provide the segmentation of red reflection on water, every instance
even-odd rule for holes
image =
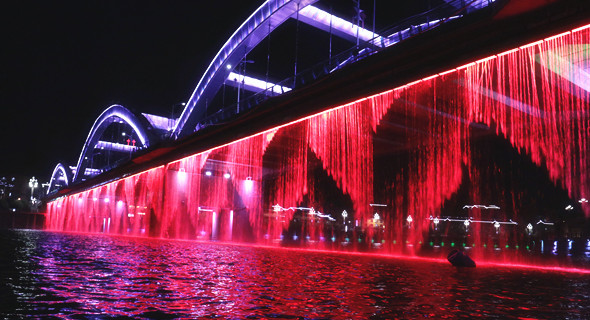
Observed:
[[[559,318],[583,314],[588,305],[584,303],[588,279],[569,274],[517,271],[511,268],[485,267],[481,269],[457,269],[439,259],[409,258],[393,259],[389,256],[282,248],[225,245],[190,241],[164,241],[156,239],[112,237],[89,235],[48,234],[45,240],[37,241],[36,260],[41,266],[31,269],[40,288],[30,297],[36,316],[57,315],[70,318],[78,315],[125,316],[155,318],[242,317],[280,318],[305,317],[340,319],[365,318],[377,315],[381,318],[416,318],[427,316],[438,318],[505,316],[511,317],[524,316]],[[578,310],[551,307],[564,303],[581,306]]]
[[[231,241],[273,245],[291,245],[311,249],[358,251],[376,250],[388,254],[414,256],[428,243],[442,247],[446,241],[462,241],[476,261],[508,263],[515,266],[531,261],[525,254],[500,248],[540,246],[524,228],[529,223],[536,223],[537,213],[520,210],[532,195],[509,187],[517,183],[516,177],[506,183],[501,172],[521,170],[514,163],[482,165],[487,156],[481,147],[476,124],[495,129],[495,135],[506,139],[519,156],[542,168],[550,181],[562,188],[572,200],[590,196],[589,89],[581,69],[587,54],[576,47],[590,43],[590,30],[585,28],[540,41],[372,96],[125,178],[76,194],[55,200],[48,204],[47,229],[186,239]],[[466,213],[452,207],[462,189],[471,203],[495,204],[504,209],[490,218],[480,208]],[[465,226],[433,226],[432,218],[452,211],[467,221]],[[537,235],[538,239],[553,240],[553,235]],[[588,217],[590,206],[578,206]],[[458,229],[464,239],[452,240]],[[492,227],[493,220],[505,223],[500,227]],[[274,205],[294,210],[272,210]],[[543,194],[538,198],[554,196]]]

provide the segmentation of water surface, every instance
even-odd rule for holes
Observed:
[[[22,318],[103,319],[115,318],[174,319],[216,318],[229,319],[413,319],[421,318],[582,319],[590,315],[590,275],[486,266],[473,269],[457,269],[446,263],[394,259],[384,257],[315,252],[206,243],[19,230],[0,232],[0,316],[7,319]]]

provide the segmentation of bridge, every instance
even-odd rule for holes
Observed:
[[[446,0],[402,21],[388,21],[392,24],[376,32],[375,21],[370,22],[357,0],[343,7],[356,14],[351,20],[330,13],[332,7],[317,0],[294,1],[282,0],[264,2],[230,37],[212,60],[187,102],[181,104],[184,108],[178,118],[134,112],[120,105],[112,105],[99,115],[91,129],[81,151],[77,162],[73,165],[62,163],[57,164],[51,176],[48,194],[53,194],[67,186],[83,181],[110,170],[131,159],[139,152],[144,152],[155,145],[173,141],[189,136],[207,126],[217,124],[244,113],[271,98],[279,96],[298,88],[309,85],[332,73],[412,37],[482,9],[494,10],[499,2],[488,0]],[[318,48],[295,48],[300,51],[306,50],[316,56],[311,68],[297,71],[297,57],[293,63],[294,75],[286,76],[284,71],[280,70],[273,74],[269,67],[271,35],[289,20],[295,21],[298,29],[300,23],[313,27],[316,32],[330,35],[328,53],[318,54]],[[250,53],[261,46],[266,55],[260,65],[266,69],[254,65]],[[264,73],[264,78],[246,74],[247,69],[258,75]],[[236,88],[235,92],[226,92],[226,87]],[[268,79],[282,79],[275,84]],[[280,46],[284,40],[280,39],[275,46]],[[371,31],[363,26],[373,25]],[[224,101],[238,101],[228,105]],[[328,56],[327,60],[318,57]]]
[[[240,241],[331,249],[384,250],[389,253],[415,254],[426,245],[436,249],[448,244],[472,248],[477,256],[503,259],[520,255],[509,251],[518,248],[545,253],[550,244],[569,238],[587,239],[590,190],[590,72],[590,4],[584,1],[555,1],[543,4],[526,1],[446,1],[408,19],[382,29],[370,28],[356,1],[353,22],[335,15],[322,1],[266,1],[241,25],[215,56],[177,118],[132,112],[121,105],[109,106],[95,121],[75,166],[57,165],[53,173],[47,212],[47,229],[189,239]],[[306,70],[298,56],[286,70],[270,73],[268,56],[272,35],[290,22],[297,33],[305,23],[314,34],[327,34],[331,44],[345,46]],[[488,252],[489,248],[506,251],[506,256]],[[257,49],[265,59],[260,67]]]

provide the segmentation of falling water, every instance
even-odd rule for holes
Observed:
[[[581,233],[562,221],[586,222],[590,215],[590,206],[583,199],[590,197],[589,89],[590,27],[578,29],[507,51],[280,127],[75,194],[53,200],[48,205],[47,230],[98,232],[138,236],[246,242],[341,250],[375,250],[385,253],[416,255],[446,252],[445,248],[463,247],[480,260],[525,261],[533,253],[545,253],[549,243]],[[566,212],[562,208],[571,203],[573,209]]]

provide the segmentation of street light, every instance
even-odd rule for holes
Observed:
[[[470,224],[471,223],[469,219],[466,219],[464,222],[465,229],[468,231]]]
[[[347,211],[345,210],[343,210],[342,214],[341,214],[343,218],[343,223],[345,227],[345,232],[348,232],[348,227],[346,223],[346,219],[348,215]]]
[[[529,223],[526,228],[529,235],[531,235],[533,230],[533,227],[531,223]]]
[[[31,189],[31,201],[34,202],[34,189],[38,187],[38,183],[37,179],[33,176],[29,181],[29,186]]]

